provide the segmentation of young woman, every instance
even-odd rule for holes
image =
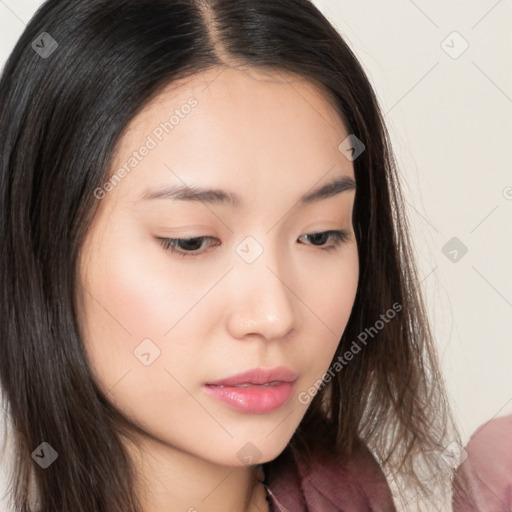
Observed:
[[[41,7],[22,35],[4,69],[0,84],[0,169],[1,289],[0,376],[15,456],[10,491],[12,510],[54,512],[296,511],[443,510],[455,464],[447,463],[446,449],[459,443],[450,417],[416,275],[400,189],[384,124],[372,88],[354,54],[320,12],[308,0],[50,0]]]

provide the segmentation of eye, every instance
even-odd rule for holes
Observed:
[[[195,256],[196,254],[200,254],[199,249],[203,248],[203,242],[217,240],[213,237],[209,236],[199,236],[201,237],[187,238],[165,238],[157,237],[164,249],[181,256]]]
[[[219,241],[215,238],[210,236],[201,236],[190,238],[168,238],[156,237],[160,242],[164,249],[183,257],[188,257],[202,254],[206,242],[217,242],[209,245],[219,245]],[[350,233],[346,230],[332,230],[328,231],[313,233],[303,235],[298,239],[305,238],[309,238],[312,243],[308,244],[318,247],[322,250],[326,251],[330,251],[334,250],[343,243],[347,242],[350,238]],[[332,240],[332,245],[325,245],[328,240]]]
[[[314,242],[310,245],[318,246],[322,250],[326,251],[330,251],[334,250],[343,243],[346,243],[350,238],[350,233],[346,230],[331,230],[327,231],[314,233],[303,235],[298,238],[310,238]],[[325,242],[330,239],[334,240],[333,241],[332,245],[325,246]]]

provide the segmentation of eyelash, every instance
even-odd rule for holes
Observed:
[[[160,242],[164,249],[182,257],[194,257],[203,254],[196,251],[192,251],[184,252],[176,249],[179,243],[195,241],[199,241],[201,242],[210,240],[211,241],[215,240],[215,238],[210,236],[198,236],[200,237],[186,238],[170,238],[156,237]],[[320,250],[328,252],[336,250],[341,244],[348,242],[350,235],[347,230],[329,230],[329,231],[309,233],[310,234],[301,235],[301,237],[310,237],[316,235],[326,235],[334,240],[334,245],[324,247],[319,245],[315,246],[320,248]],[[314,244],[308,244],[314,246]]]

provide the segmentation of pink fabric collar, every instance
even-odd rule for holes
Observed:
[[[264,464],[265,478],[264,483],[267,489],[267,499],[271,512],[396,512],[390,489],[384,475],[376,461],[367,448],[362,446],[350,457],[338,457],[316,454],[307,461],[293,454],[289,447],[272,463]]]

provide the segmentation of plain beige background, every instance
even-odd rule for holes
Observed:
[[[465,441],[478,426],[494,417],[512,413],[512,160],[509,148],[512,140],[512,2],[508,0],[389,0],[382,2],[375,0],[316,0],[316,4],[338,29],[363,64],[375,89],[394,143],[424,291],[438,345],[450,397]],[[0,0],[0,62],[2,66],[28,21],[42,2],[35,0]]]

